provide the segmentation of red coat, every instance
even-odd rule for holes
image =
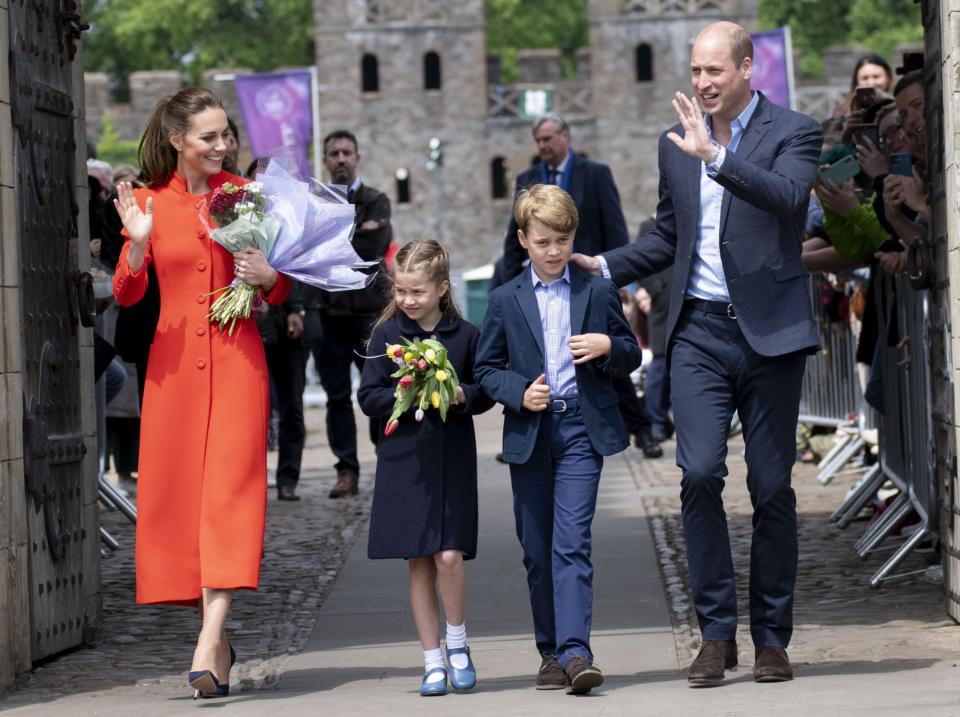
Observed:
[[[148,196],[153,196],[154,226],[147,244],[145,264],[134,274],[127,264],[128,239],[124,245],[112,284],[119,304],[127,307],[142,298],[148,281],[147,264],[153,263],[160,291],[160,315],[149,357],[143,401],[138,489],[137,562],[137,603],[195,604],[203,587],[257,589],[262,551],[266,501],[266,431],[269,409],[268,379],[263,349],[254,318],[238,321],[231,336],[221,333],[207,318],[213,292],[234,280],[232,254],[208,237],[197,216],[206,197],[188,194],[184,179],[177,174],[160,188],[134,191],[142,209]],[[290,280],[282,274],[266,299],[270,304],[281,304],[290,290]],[[243,184],[244,180],[223,171],[208,180],[213,189],[228,181]]]

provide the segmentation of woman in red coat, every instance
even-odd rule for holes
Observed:
[[[200,605],[203,619],[189,679],[200,696],[228,695],[229,672],[234,659],[223,627],[235,589],[257,589],[263,544],[266,498],[266,432],[269,398],[264,353],[254,318],[238,321],[232,335],[222,334],[207,318],[213,292],[237,278],[260,287],[268,303],[281,304],[290,289],[290,281],[270,268],[261,252],[250,248],[233,255],[210,238],[197,217],[210,191],[227,182],[245,181],[221,170],[229,127],[219,99],[206,89],[189,88],[158,102],[141,142],[141,166],[148,188],[133,191],[129,183],[119,185],[116,205],[127,235],[114,278],[114,295],[126,307],[142,299],[147,286],[148,264],[154,267],[160,295],[160,315],[148,362],[142,412],[136,557],[138,602]]]

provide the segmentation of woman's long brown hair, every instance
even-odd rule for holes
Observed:
[[[170,134],[185,135],[189,129],[193,117],[206,109],[215,108],[224,109],[220,100],[213,92],[205,88],[192,87],[186,88],[171,96],[164,97],[158,101],[150,118],[139,145],[138,154],[142,175],[147,186],[156,187],[167,183],[177,168],[178,154],[170,141]]]

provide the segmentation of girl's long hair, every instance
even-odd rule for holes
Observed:
[[[445,281],[450,285],[450,262],[449,255],[439,243],[434,240],[415,240],[404,245],[396,253],[393,264],[393,274],[408,273],[424,271],[432,282],[439,284]],[[443,313],[460,318],[461,313],[453,297],[452,286],[449,286],[447,292],[441,297],[439,307]],[[401,312],[394,298],[389,303],[377,319],[375,326],[395,317]]]
[[[188,87],[173,95],[162,98],[158,101],[150,118],[139,144],[138,155],[142,176],[147,186],[156,187],[167,183],[177,168],[178,154],[170,141],[170,134],[185,135],[189,129],[193,117],[206,109],[215,108],[224,109],[220,100],[210,89],[196,87]]]

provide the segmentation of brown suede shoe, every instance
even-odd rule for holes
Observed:
[[[338,471],[337,481],[329,493],[329,498],[333,499],[351,495],[358,495],[358,477],[349,471],[345,470]]]
[[[736,667],[738,663],[736,641],[732,640],[719,641],[715,640],[704,640],[697,656],[688,670],[688,682],[691,687],[698,687],[714,685],[718,684],[724,680],[724,670]]]
[[[567,690],[567,694],[584,694],[589,692],[592,688],[601,686],[604,680],[601,670],[587,658],[579,656],[574,656],[563,670],[569,683]]]
[[[562,689],[567,686],[567,678],[557,659],[551,655],[546,655],[542,657],[542,663],[536,679],[536,690],[547,690]]]
[[[756,656],[753,671],[754,681],[760,683],[789,681],[793,679],[793,671],[788,657],[784,648],[772,645],[756,647]]]

